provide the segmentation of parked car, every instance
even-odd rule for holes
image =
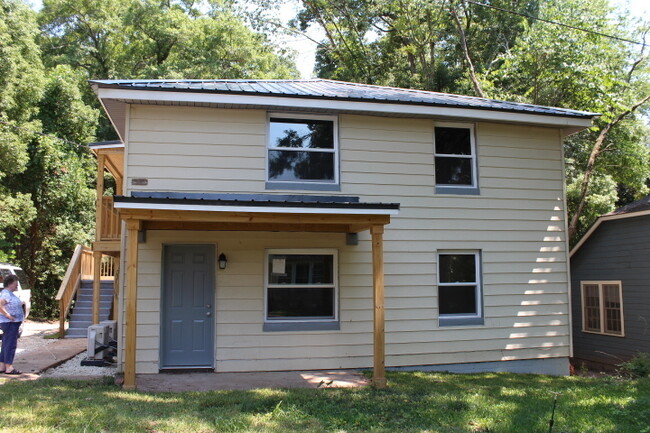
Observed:
[[[4,278],[10,275],[16,275],[18,278],[18,289],[13,293],[22,301],[25,318],[27,318],[30,312],[31,306],[31,288],[29,285],[25,272],[20,267],[6,263],[0,263],[0,290],[4,288]],[[2,333],[0,331],[0,341],[2,337]],[[22,326],[20,332],[22,334]]]

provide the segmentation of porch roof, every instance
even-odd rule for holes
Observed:
[[[154,192],[133,192],[131,196],[114,196],[114,205],[123,218],[143,221],[142,229],[217,230],[268,231],[304,231],[354,233],[368,229],[375,224],[384,225],[390,223],[390,216],[398,214],[400,205],[396,203],[376,203],[360,202],[358,197],[338,196],[285,195],[265,194],[217,194]]]

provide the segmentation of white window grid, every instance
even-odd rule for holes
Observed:
[[[334,249],[267,249],[265,254],[264,277],[264,323],[285,323],[308,322],[338,322],[339,301],[338,274],[338,250]],[[306,286],[316,288],[334,288],[334,318],[302,318],[270,319],[268,316],[268,288],[289,288],[294,287],[298,288]],[[333,255],[333,284],[269,284],[269,255]]]
[[[625,337],[624,312],[622,286],[622,281],[618,280],[599,280],[597,281],[581,281],[581,303],[582,325],[582,332],[589,333],[619,337]],[[621,332],[619,333],[607,332],[605,321],[606,321],[604,287],[607,285],[614,285],[618,286],[618,293],[620,304],[620,320]],[[589,285],[593,285],[598,286],[599,312],[600,331],[588,329],[586,322],[587,318],[585,313],[586,307],[586,299],[585,286]]]
[[[476,151],[475,128],[475,124],[450,122],[435,122],[434,125],[433,144],[434,154],[434,164],[435,162],[435,158],[440,157],[471,159],[472,177],[472,185],[447,184],[439,183],[436,178],[436,185],[442,187],[465,188],[477,188],[477,162]],[[471,155],[445,154],[436,152],[435,133],[435,128],[439,127],[458,128],[470,130],[470,139]]]
[[[329,116],[298,113],[267,113],[266,148],[266,152],[265,177],[267,182],[271,182],[275,184],[299,184],[303,183],[308,184],[339,185],[339,139],[338,116]],[[334,154],[334,179],[331,181],[325,181],[303,180],[289,181],[273,180],[269,179],[269,151],[276,151],[330,153]],[[271,136],[270,132],[271,126],[271,118],[276,118],[302,120],[314,120],[329,121],[333,122],[333,149],[328,149],[292,148],[272,146],[270,142]]]
[[[481,256],[480,251],[462,250],[451,250],[449,251],[441,250],[437,252],[437,281],[438,287],[446,287],[475,285],[476,314],[439,314],[439,317],[444,318],[456,318],[460,319],[467,318],[477,318],[482,317],[482,299]],[[472,282],[447,283],[440,281],[440,255],[473,255],[475,268],[476,281]],[[438,297],[440,296],[438,290]]]

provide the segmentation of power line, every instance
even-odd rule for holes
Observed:
[[[640,45],[644,47],[649,46],[648,44],[619,37],[574,26],[555,21],[545,19],[510,10],[501,8],[496,6],[490,5],[469,0],[464,0],[468,3],[492,9],[498,10],[502,12],[508,13],[535,20],[559,26],[592,34],[625,42]]]

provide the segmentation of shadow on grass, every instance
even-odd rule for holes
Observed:
[[[220,391],[196,393],[144,393],[123,391],[109,383],[50,379],[27,383],[13,382],[2,387],[0,406],[8,408],[0,419],[0,431],[35,431],[176,432],[405,432],[513,432],[547,432],[554,392],[561,392],[558,402],[554,432],[578,433],[596,432],[639,433],[650,424],[650,384],[649,380],[625,381],[497,373],[463,375],[409,372],[388,374],[389,388],[384,390],[370,388],[350,389],[265,389],[249,391]]]

